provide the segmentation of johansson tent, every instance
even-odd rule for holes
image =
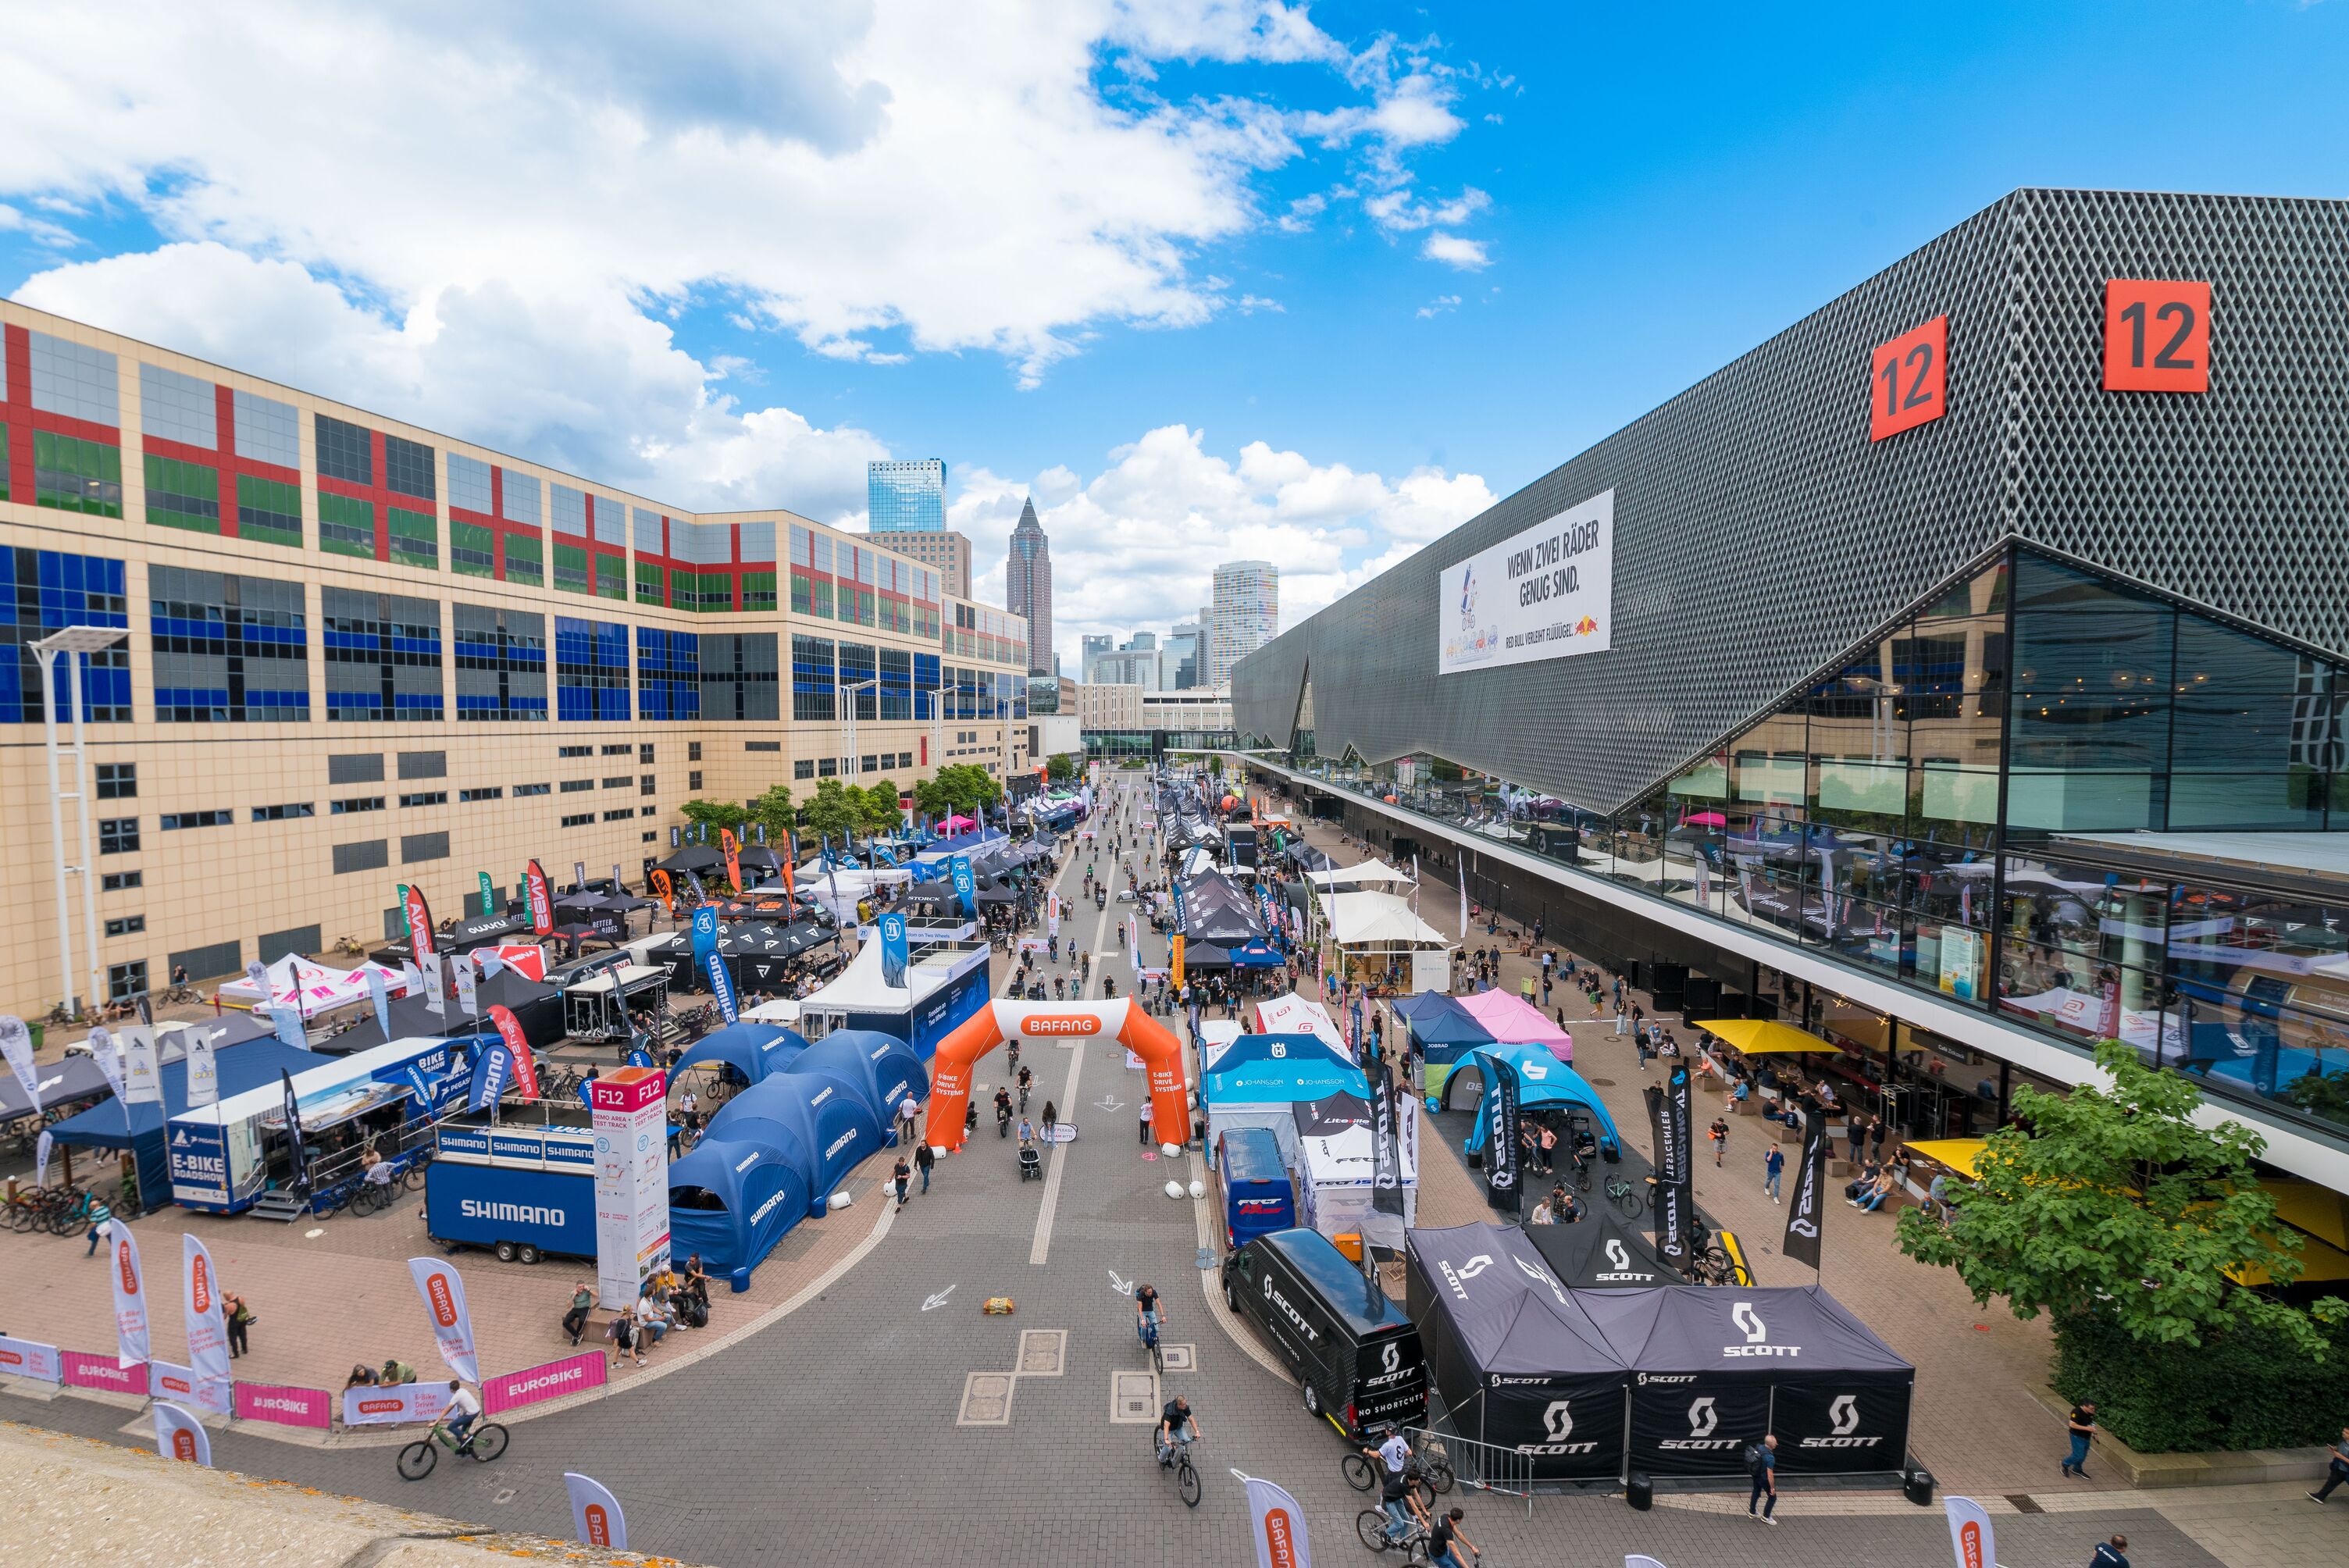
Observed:
[[[768,1078],[734,1096],[711,1117],[708,1137],[761,1142],[760,1137],[730,1130],[736,1118],[766,1119],[792,1130],[814,1162],[809,1184],[811,1212],[819,1212],[850,1170],[884,1145],[885,1132],[877,1110],[867,1100],[864,1088],[830,1073],[786,1072]],[[778,1148],[788,1158],[793,1151]]]
[[[1833,1298],[1816,1286],[1733,1289],[1669,1285],[1655,1289],[1578,1292],[1574,1295],[1630,1367],[1629,1466],[1659,1476],[1732,1476],[1743,1472],[1742,1446],[1773,1431],[1779,1437],[1777,1461],[1781,1475],[1890,1471],[1904,1468],[1914,1369]]]
[[[1376,1150],[1371,1109],[1368,1103],[1350,1095],[1334,1095],[1326,1099],[1294,1106],[1300,1223],[1332,1237],[1348,1233],[1362,1233],[1376,1244],[1401,1250],[1404,1232],[1416,1219],[1416,1129],[1406,1125],[1415,1119],[1416,1104],[1406,1095],[1397,1097],[1396,1109],[1401,1212],[1374,1213]]]
[[[672,1072],[702,1066],[717,1066],[738,1088],[758,1083],[780,1071],[809,1047],[809,1042],[793,1030],[778,1025],[742,1020],[717,1030],[684,1047]]]
[[[1473,1223],[1452,1228],[1413,1230],[1406,1249],[1406,1306],[1426,1349],[1433,1393],[1463,1436],[1522,1454],[1537,1480],[1597,1480],[1619,1476],[1624,1458],[1624,1414],[1631,1369],[1577,1296],[1564,1288],[1523,1233],[1512,1227]]]
[[[909,1097],[917,1104],[927,1094],[927,1074],[908,1046],[893,1037],[869,1030],[838,1030],[795,1056],[779,1069],[791,1074],[828,1073],[859,1086],[878,1115],[885,1132],[892,1127],[899,1101]]]
[[[1293,1108],[1300,1102],[1321,1100],[1341,1092],[1366,1102],[1371,1090],[1363,1072],[1311,1035],[1244,1036],[1222,1051],[1214,1068],[1204,1075],[1200,1099],[1206,1113],[1211,1157],[1221,1134],[1237,1127],[1269,1128],[1280,1144],[1283,1162],[1293,1170],[1298,1162],[1297,1129]]]
[[[1493,1045],[1469,1051],[1457,1064],[1458,1072],[1476,1071],[1481,1082],[1475,1120],[1464,1150],[1473,1159],[1482,1155],[1490,1128],[1487,1101],[1493,1091],[1494,1062],[1506,1062],[1516,1070],[1520,1116],[1542,1110],[1580,1109],[1596,1124],[1596,1134],[1603,1155],[1620,1156],[1619,1134],[1598,1092],[1578,1073],[1535,1046]],[[1443,1109],[1451,1109],[1453,1079],[1447,1078],[1442,1098]]]
[[[1552,1018],[1518,996],[1495,989],[1457,999],[1461,1008],[1485,1026],[1498,1044],[1539,1046],[1563,1063],[1573,1061],[1573,1039]]]
[[[1663,1269],[1644,1233],[1622,1226],[1609,1207],[1586,1208],[1586,1218],[1574,1223],[1528,1224],[1525,1232],[1560,1279],[1571,1289],[1617,1289],[1653,1287],[1676,1281],[1677,1272]]]
[[[707,1140],[668,1167],[670,1231],[673,1257],[699,1253],[709,1273],[731,1279],[734,1290],[746,1289],[750,1273],[810,1209],[804,1175],[781,1153],[761,1144]]]
[[[1442,1097],[1453,1068],[1466,1050],[1497,1043],[1488,1030],[1454,997],[1438,991],[1427,991],[1392,1003],[1392,1010],[1405,1022],[1412,1044],[1424,1062],[1423,1091],[1432,1102]]]
[[[135,1154],[141,1203],[151,1211],[173,1201],[165,1129],[166,1120],[188,1111],[185,1057],[158,1064],[162,1101],[130,1105],[112,1097],[50,1128],[59,1146],[129,1150]],[[305,1050],[296,1050],[270,1037],[254,1039],[214,1053],[220,1101],[264,1085],[276,1083],[281,1071],[298,1076],[308,1069],[334,1065],[330,1057]]]

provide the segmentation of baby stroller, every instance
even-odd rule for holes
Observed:
[[[1042,1180],[1041,1160],[1039,1149],[1033,1143],[1025,1143],[1019,1150],[1019,1175],[1022,1181],[1031,1179]]]

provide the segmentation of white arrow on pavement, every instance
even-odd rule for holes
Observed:
[[[1107,1112],[1112,1112],[1121,1109],[1124,1102],[1117,1100],[1105,1095],[1103,1100],[1096,1103],[1097,1107]]]
[[[926,1298],[920,1309],[926,1313],[944,1305],[956,1284],[949,1284],[946,1289]]]
[[[1133,1284],[1122,1279],[1114,1269],[1108,1269],[1108,1274],[1113,1291],[1122,1295],[1130,1297],[1134,1288]]]

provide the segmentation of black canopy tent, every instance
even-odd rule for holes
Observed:
[[[1557,1281],[1520,1230],[1478,1222],[1444,1229],[1411,1230],[1406,1244],[1406,1309],[1420,1330],[1438,1399],[1461,1436],[1522,1454],[1535,1480],[1609,1480],[1620,1475],[1623,1457],[1623,1408],[1630,1371],[1588,1315]]]
[[[1662,1268],[1645,1233],[1623,1227],[1610,1208],[1587,1209],[1584,1220],[1569,1224],[1526,1225],[1526,1233],[1561,1281],[1571,1289],[1614,1289],[1651,1287],[1672,1282],[1678,1275]]]
[[[705,872],[722,866],[725,859],[718,849],[706,845],[688,845],[655,862],[656,868],[680,876],[687,872]]]
[[[453,995],[445,1002],[443,1014],[432,1014],[422,996],[393,997],[387,1005],[392,1028],[388,1036],[380,1026],[371,1007],[365,1010],[353,1026],[312,1047],[324,1055],[345,1055],[402,1038],[444,1036],[471,1036],[488,1028],[487,1009],[494,1005],[510,1008],[534,1050],[555,1044],[565,1038],[561,995],[553,987],[532,980],[512,968],[506,968],[476,985],[476,1001],[483,1015],[479,1022],[466,1013]]]

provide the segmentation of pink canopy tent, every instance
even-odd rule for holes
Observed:
[[[1573,1062],[1571,1035],[1559,1028],[1550,1017],[1516,995],[1497,989],[1455,998],[1459,1005],[1502,1044],[1546,1047],[1560,1062]]]
[[[970,817],[960,815],[948,817],[941,825],[941,831],[951,833],[971,830],[977,825]]]

